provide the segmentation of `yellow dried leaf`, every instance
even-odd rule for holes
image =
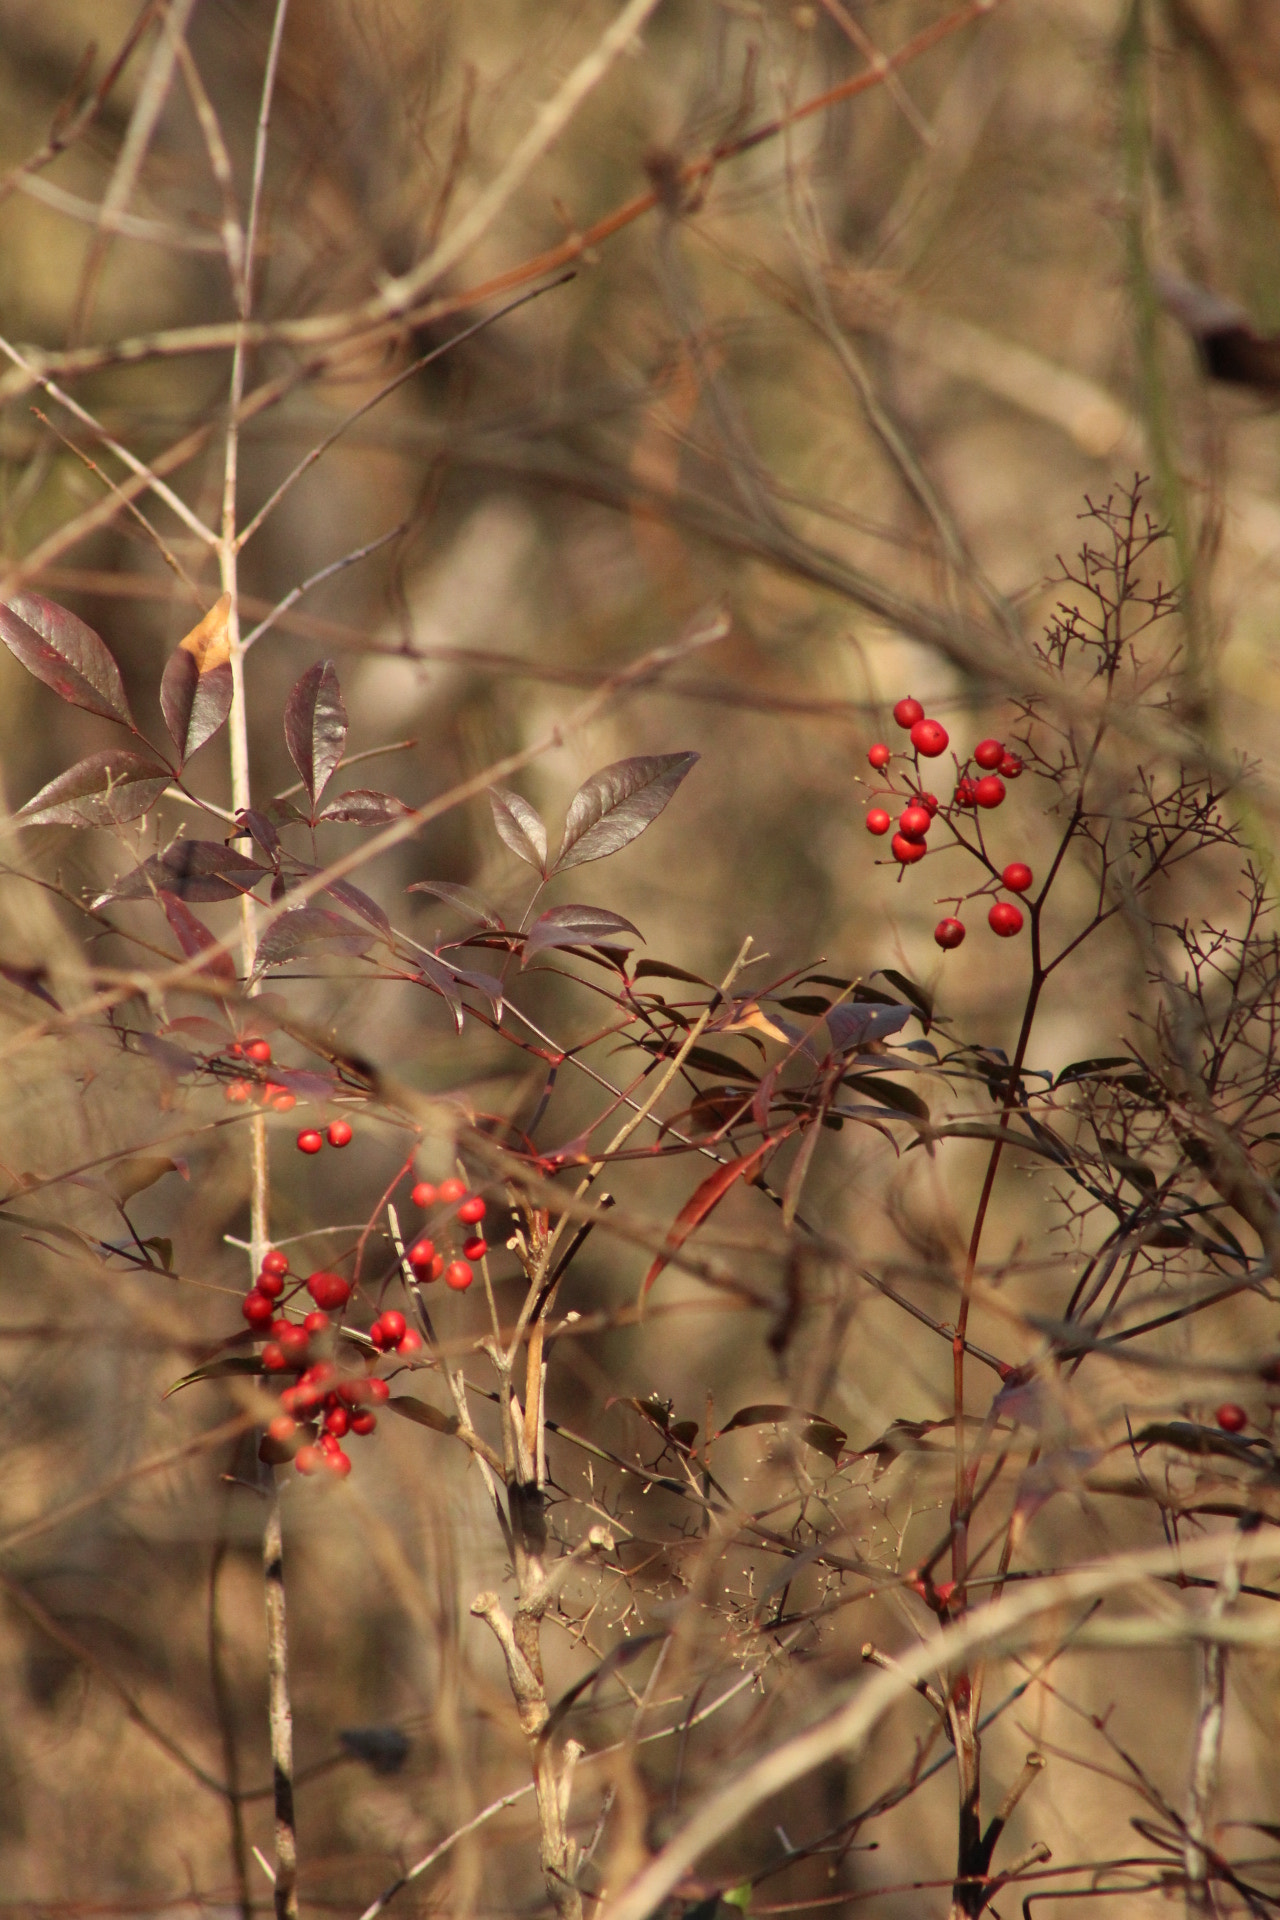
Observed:
[[[225,592],[202,619],[180,642],[180,648],[192,655],[202,676],[227,662],[230,657],[229,624],[231,597]]]

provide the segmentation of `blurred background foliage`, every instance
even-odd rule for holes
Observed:
[[[449,278],[451,297],[507,273],[656,184],[659,203],[456,347],[448,343],[497,299],[356,340],[311,371],[287,339],[254,350],[251,384],[279,375],[282,397],[245,426],[240,515],[250,517],[305,451],[375,398],[268,518],[241,561],[245,627],[343,556],[374,549],[298,598],[248,656],[254,789],[265,798],[292,782],[279,721],[286,690],[315,658],[338,662],[357,751],[403,743],[366,772],[415,806],[548,732],[588,689],[723,602],[729,636],[634,689],[539,760],[518,783],[553,823],[588,772],[625,754],[697,749],[702,762],[656,829],[591,881],[590,897],[635,921],[651,954],[719,978],[748,932],[778,971],[821,959],[849,976],[891,965],[935,987],[956,1024],[987,1045],[1009,1045],[1024,958],[977,939],[940,966],[933,889],[875,862],[861,823],[866,750],[910,691],[967,741],[1003,724],[999,674],[947,633],[1040,630],[1085,500],[1149,472],[1193,582],[1207,739],[1261,762],[1251,831],[1269,859],[1280,670],[1280,446],[1269,392],[1210,380],[1184,328],[1152,306],[1154,275],[1171,272],[1241,305],[1261,335],[1280,328],[1280,12],[1271,0],[1007,0],[883,82],[728,160],[686,194],[679,166],[852,75],[946,14],[941,0],[668,0]],[[234,1314],[248,1178],[238,1135],[210,1134],[133,1212],[140,1231],[172,1235],[183,1286],[89,1274],[7,1234],[0,1548],[12,1602],[0,1628],[0,1880],[15,1911],[235,1910],[224,1808],[137,1723],[145,1715],[217,1774],[231,1754],[246,1786],[267,1783],[255,1501],[199,1454],[54,1527],[63,1505],[214,1422],[213,1388],[162,1404],[161,1392]],[[235,319],[201,107],[217,116],[242,206],[273,8],[262,0],[172,1],[188,50],[157,80],[162,10],[108,0],[0,0],[0,334],[53,353],[173,330],[152,352],[59,376],[109,433],[151,461],[202,424],[213,430],[168,478],[199,512],[217,515],[228,354],[189,350],[181,330]],[[432,1434],[393,1432],[359,1466],[349,1505],[296,1498],[290,1556],[306,1906],[354,1912],[406,1861],[524,1774],[499,1671],[465,1607],[502,1561],[474,1483]],[[571,0],[307,0],[291,9],[270,136],[255,314],[268,323],[353,307],[419,260],[473,202],[612,9]],[[54,399],[13,391],[0,414],[0,536],[9,576],[72,606],[109,641],[143,726],[155,727],[161,663],[219,591],[213,559],[162,504],[146,500],[23,567],[122,478],[120,463]],[[12,1176],[42,1176],[169,1132],[167,1082],[98,1034],[44,1041],[7,1065],[2,1155]],[[777,1368],[757,1330],[698,1316],[578,1345],[559,1391],[624,1449],[638,1441],[610,1394],[669,1393],[681,1418],[778,1393]],[[949,1286],[930,1239],[941,1189],[962,1209],[981,1161],[955,1146],[942,1174],[846,1137],[814,1169],[819,1211],[865,1255],[892,1257],[945,1319]],[[305,1010],[422,1088],[517,1104],[522,1083],[505,1050],[398,987],[361,989],[336,974],[310,987]],[[70,909],[121,870],[106,837],[43,829],[22,856],[56,885],[3,880],[0,958],[76,988],[87,922]],[[863,1447],[891,1420],[944,1413],[950,1351],[866,1300],[822,1408]],[[461,881],[518,914],[526,886],[474,801],[361,876],[427,938],[443,911],[409,881]],[[1041,1068],[1112,1050],[1145,992],[1142,958],[1118,927],[1057,987],[1032,1055]],[[107,734],[0,656],[0,753],[10,809]],[[1191,1683],[1184,1656],[1073,1671],[1074,1698],[1131,1733],[1167,1712],[1166,1788],[1181,1792]],[[524,1911],[539,1898],[520,1813],[417,1895],[420,1910]],[[338,1172],[280,1165],[279,1231],[360,1218],[397,1147],[374,1138]],[[1028,1829],[1070,1859],[1126,1844],[1128,1809],[1105,1783],[1067,1765]],[[841,1861],[842,1888],[949,1868],[947,1789],[877,1826],[880,1853]],[[1230,1738],[1225,1796],[1275,1819],[1275,1672],[1261,1657]],[[843,1819],[912,1747],[905,1720],[860,1767],[831,1768],[796,1807],[810,1827]],[[867,1498],[866,1550],[946,1511],[926,1461]],[[1044,1534],[1046,1560],[1155,1534],[1084,1503]],[[1052,831],[1023,790],[998,824],[1002,856],[1041,864]],[[94,962],[133,966],[161,930],[136,907],[88,947]],[[131,40],[133,46],[99,109],[49,164],[28,167]],[[1044,1224],[1043,1188],[1009,1174],[1002,1253]],[[408,1762],[380,1773],[339,1735],[372,1724],[407,1733]],[[637,1277],[604,1248],[582,1267],[581,1297],[627,1297]],[[1072,1746],[1078,1721],[1045,1691],[1030,1716],[1037,1739]],[[1215,874],[1163,910],[1230,912],[1229,883]],[[53,1190],[68,1219],[110,1215],[93,1181]],[[230,804],[223,742],[200,761],[201,793]],[[822,1862],[772,1885],[779,1900],[829,1886]],[[681,1169],[643,1202],[668,1219],[690,1185]],[[268,1847],[269,1801],[249,1803],[249,1837]],[[15,987],[3,1004],[10,1036],[34,1007]],[[792,1676],[783,1721],[824,1681]],[[751,1749],[747,1703],[720,1754]],[[1262,1339],[1255,1309],[1238,1308],[1234,1338]],[[1118,1418],[1114,1378],[1087,1418]]]

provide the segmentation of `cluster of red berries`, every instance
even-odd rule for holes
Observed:
[[[960,768],[951,802],[941,803],[935,795],[912,786],[890,843],[894,859],[904,868],[923,859],[927,851],[927,835],[937,815],[950,822],[952,810],[991,810],[1000,807],[1007,795],[1006,781],[1021,776],[1024,762],[997,739],[983,739],[973,751],[972,760],[982,772],[974,779],[966,767]],[[951,742],[941,723],[927,717],[920,701],[906,696],[892,709],[896,723],[908,733],[916,760],[940,757]],[[1023,929],[1023,913],[1013,902],[996,899],[987,914],[991,931],[1003,938],[1013,937]],[[1024,862],[1010,862],[1000,874],[1000,884],[1010,892],[1023,895],[1033,884],[1033,872]],[[942,949],[951,950],[962,944],[967,930],[960,919],[948,916],[937,924],[933,938]],[[894,825],[890,813],[878,805],[866,812],[866,830],[880,838]],[[868,762],[878,773],[887,770],[894,756],[891,747],[878,742],[869,749]]]
[[[301,1131],[296,1138],[297,1149],[304,1154],[313,1155],[321,1151],[326,1141],[331,1147],[342,1148],[352,1141],[354,1131],[350,1123],[344,1119],[338,1119],[329,1123],[323,1134],[317,1128],[308,1128]]]
[[[462,1258],[447,1259],[444,1252],[438,1251],[434,1240],[424,1234],[407,1249],[406,1258],[417,1280],[424,1283],[443,1278],[447,1286],[456,1291],[464,1291],[471,1286],[474,1276],[471,1263],[485,1257],[487,1246],[480,1229],[486,1210],[486,1203],[479,1194],[470,1193],[462,1180],[451,1176],[437,1185],[419,1181],[412,1190],[411,1198],[414,1205],[425,1211],[437,1206],[456,1207],[456,1220],[473,1231],[463,1241]]]
[[[225,1099],[231,1104],[246,1104],[256,1093],[263,1104],[278,1112],[287,1112],[296,1105],[296,1096],[285,1086],[264,1077],[252,1080],[239,1077],[229,1081],[225,1089]],[[235,1042],[226,1049],[227,1057],[236,1060],[244,1060],[254,1067],[264,1069],[272,1063],[272,1049],[270,1043],[264,1039],[255,1039],[245,1043]]]

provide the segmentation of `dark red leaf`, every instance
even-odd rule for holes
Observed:
[[[569,904],[548,909],[535,921],[526,938],[524,948],[524,965],[538,952],[547,949],[616,942],[619,935],[634,934],[637,939],[644,938],[632,924],[621,916],[599,908],[578,904]]]
[[[667,1235],[663,1252],[656,1257],[643,1281],[642,1293],[647,1294],[658,1277],[690,1235],[710,1214],[738,1181],[754,1179],[775,1142],[768,1140],[752,1152],[720,1166],[704,1180],[681,1209]]]
[[[224,594],[190,633],[185,636],[166,664],[160,687],[160,702],[166,725],[183,762],[218,731],[229,714],[233,693],[229,638],[230,595]]]
[[[404,802],[392,795],[376,790],[354,789],[344,791],[326,806],[319,817],[323,821],[375,825],[387,824],[402,817],[410,811]]]
[[[495,828],[506,846],[518,857],[534,867],[543,877],[547,877],[547,839],[545,826],[536,810],[517,793],[495,786],[488,789]]]
[[[379,904],[354,884],[345,880],[330,882],[325,891],[355,912],[369,924],[375,927],[388,940],[391,936],[391,926],[388,916]]]
[[[268,870],[239,851],[220,842],[177,839],[160,854],[152,856],[93,902],[97,908],[111,901],[148,897],[161,890],[187,901],[210,903],[236,899],[249,892]]]
[[[289,694],[284,711],[284,729],[288,751],[306,787],[312,808],[342,756],[347,736],[347,717],[333,661],[320,661],[303,674]]]
[[[826,1022],[835,1051],[842,1052],[861,1047],[872,1041],[884,1040],[901,1030],[913,1016],[911,1008],[843,1002],[830,1008],[826,1015]]]
[[[155,760],[124,749],[109,749],[89,756],[52,780],[14,816],[27,825],[61,824],[81,827],[116,826],[137,819],[152,807],[172,778],[170,770]]]
[[[553,872],[612,855],[640,835],[663,810],[700,756],[693,751],[674,754],[637,756],[614,763],[592,774],[580,788],[569,806],[562,844]]]
[[[185,956],[189,959],[194,959],[218,945],[210,929],[201,922],[181,897],[165,890],[160,890],[159,897],[170,926]],[[233,985],[237,978],[235,966],[229,953],[216,953],[201,969]]]
[[[24,667],[71,704],[134,729],[118,666],[101,638],[73,613],[36,593],[20,592],[6,605],[0,602],[0,637]]]
[[[372,943],[373,935],[349,919],[325,909],[305,906],[285,913],[267,929],[257,950],[256,967],[258,971],[287,962],[308,951],[319,949],[333,953],[362,955]]]
[[[20,967],[0,962],[0,976],[11,984],[36,997],[61,1012],[59,1004],[43,983],[47,977],[47,971],[41,964],[34,967]]]

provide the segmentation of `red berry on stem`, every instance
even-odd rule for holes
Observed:
[[[416,1242],[409,1248],[406,1257],[411,1268],[420,1279],[428,1280],[433,1277],[431,1270],[435,1252],[434,1242],[429,1238],[424,1237]]]
[[[266,1427],[267,1436],[278,1444],[284,1444],[293,1438],[297,1431],[297,1423],[289,1414],[283,1413],[273,1417]]]
[[[376,1376],[367,1382],[369,1397],[374,1400],[385,1403],[390,1397],[390,1385],[386,1380]]]
[[[910,736],[913,747],[924,757],[939,757],[949,745],[949,736],[945,728],[935,720],[922,718],[912,726]]]
[[[889,830],[891,823],[891,817],[888,812],[881,808],[874,808],[869,810],[865,818],[865,824],[867,831],[877,836],[881,836]]]
[[[909,731],[924,717],[924,709],[920,702],[910,696],[898,701],[893,710],[893,715],[896,722],[903,729]]]
[[[288,1257],[282,1252],[271,1248],[263,1255],[262,1268],[263,1272],[278,1276],[287,1274],[289,1266]]]
[[[438,1280],[443,1274],[446,1262],[443,1254],[437,1252],[432,1261],[429,1276],[423,1277],[432,1281]]]
[[[272,1056],[272,1050],[269,1042],[263,1039],[258,1039],[249,1043],[244,1049],[245,1056],[256,1063],[262,1065],[270,1063]]]
[[[351,1140],[353,1136],[353,1129],[349,1122],[344,1119],[337,1119],[330,1123],[327,1129],[327,1138],[330,1145],[336,1148],[345,1147]]]
[[[284,1280],[279,1274],[265,1268],[258,1274],[254,1289],[273,1301],[279,1298],[284,1289]]]
[[[297,1103],[295,1095],[286,1089],[282,1089],[272,1097],[270,1104],[275,1111],[283,1113],[292,1110]]]
[[[339,1477],[345,1477],[351,1472],[352,1464],[350,1457],[337,1445],[332,1450],[326,1452],[324,1463],[328,1470]]]
[[[422,1350],[423,1346],[422,1338],[413,1328],[406,1330],[397,1344],[396,1351],[400,1356],[409,1356]]]
[[[245,1297],[242,1303],[242,1315],[253,1329],[265,1329],[274,1318],[274,1307],[272,1301],[265,1295],[253,1288]]]
[[[464,1224],[473,1225],[481,1221],[486,1214],[486,1203],[480,1195],[476,1194],[466,1198],[458,1208],[457,1218]]]
[[[434,1185],[428,1182],[420,1181],[412,1188],[411,1197],[412,1204],[421,1209],[426,1209],[431,1207],[436,1203],[437,1191]]]
[[[454,1260],[445,1268],[444,1277],[447,1286],[454,1290],[460,1291],[465,1290],[472,1285],[474,1276],[470,1266],[465,1260]]]
[[[1001,876],[1004,886],[1013,892],[1024,893],[1033,885],[1033,874],[1029,866],[1021,862],[1012,862],[1004,868]]]
[[[913,804],[918,805],[928,812],[931,818],[937,813],[939,805],[937,797],[933,793],[924,792],[913,796]]]
[[[967,776],[963,776],[958,782],[955,790],[954,799],[956,805],[962,808],[971,809],[976,805],[976,783]]]
[[[1018,778],[1023,770],[1023,762],[1018,756],[1007,753],[1001,759],[998,771],[1006,780]]]
[[[376,1320],[368,1330],[368,1337],[373,1345],[381,1351],[385,1349],[388,1343],[380,1322]]]
[[[324,1427],[326,1432],[339,1439],[346,1434],[350,1426],[350,1415],[346,1407],[339,1404],[328,1411],[325,1416]]]
[[[898,827],[901,834],[910,839],[922,839],[928,831],[932,817],[924,807],[913,804],[907,807],[899,818]]]
[[[324,1454],[318,1446],[308,1443],[299,1448],[294,1461],[295,1468],[301,1473],[309,1475],[319,1470],[324,1464]]]
[[[898,833],[893,836],[891,850],[895,859],[904,865],[913,864],[925,856],[926,848],[923,841],[913,841]]]
[[[404,1335],[407,1325],[404,1314],[397,1309],[388,1309],[381,1314],[377,1323],[381,1328],[385,1340],[388,1345],[393,1345]]]
[[[940,921],[934,931],[934,938],[939,947],[945,950],[957,948],[964,941],[966,930],[964,926],[958,919],[949,917]]]
[[[1023,924],[1023,916],[1019,909],[1011,903],[998,901],[989,909],[988,922],[993,932],[1004,938],[1015,936],[1021,931]]]
[[[467,1190],[465,1183],[459,1178],[451,1176],[440,1183],[437,1192],[437,1197],[440,1202],[447,1205],[451,1205],[464,1198]]]
[[[870,749],[867,756],[869,763],[873,769],[882,770],[888,765],[892,757],[891,749],[883,743],[876,743]]]
[[[322,1150],[324,1143],[323,1137],[316,1129],[305,1129],[297,1135],[296,1145],[299,1151],[311,1155],[318,1153]]]
[[[974,790],[974,797],[977,805],[985,809],[992,809],[1001,805],[1007,795],[1004,783],[997,774],[990,774],[977,781]]]
[[[1217,1425],[1225,1432],[1234,1434],[1242,1431],[1249,1421],[1245,1408],[1235,1403],[1225,1403],[1217,1408],[1215,1418]]]
[[[304,1327],[299,1324],[292,1323],[278,1335],[279,1343],[290,1363],[300,1363],[305,1359],[309,1344],[309,1337]]]
[[[980,742],[974,750],[973,757],[978,766],[988,771],[997,771],[1001,764],[1005,751],[1002,743],[994,739],[987,738]]]
[[[248,1101],[251,1093],[251,1084],[244,1080],[233,1080],[226,1087],[224,1096],[227,1102],[234,1104],[240,1104]]]
[[[318,1309],[306,1314],[302,1323],[304,1331],[310,1336],[315,1336],[326,1332],[331,1324],[327,1313]]]
[[[477,1261],[484,1257],[487,1252],[487,1244],[481,1236],[476,1236],[465,1240],[463,1247],[463,1254],[468,1261]]]
[[[377,1425],[377,1417],[372,1411],[362,1410],[352,1415],[350,1426],[350,1431],[358,1435],[367,1435],[375,1430]]]
[[[282,1346],[277,1341],[269,1341],[263,1348],[261,1356],[261,1362],[264,1369],[272,1372],[285,1370],[288,1365],[287,1357]]]
[[[339,1275],[321,1270],[312,1274],[307,1281],[307,1290],[318,1307],[333,1310],[345,1305],[351,1294],[350,1284]]]

